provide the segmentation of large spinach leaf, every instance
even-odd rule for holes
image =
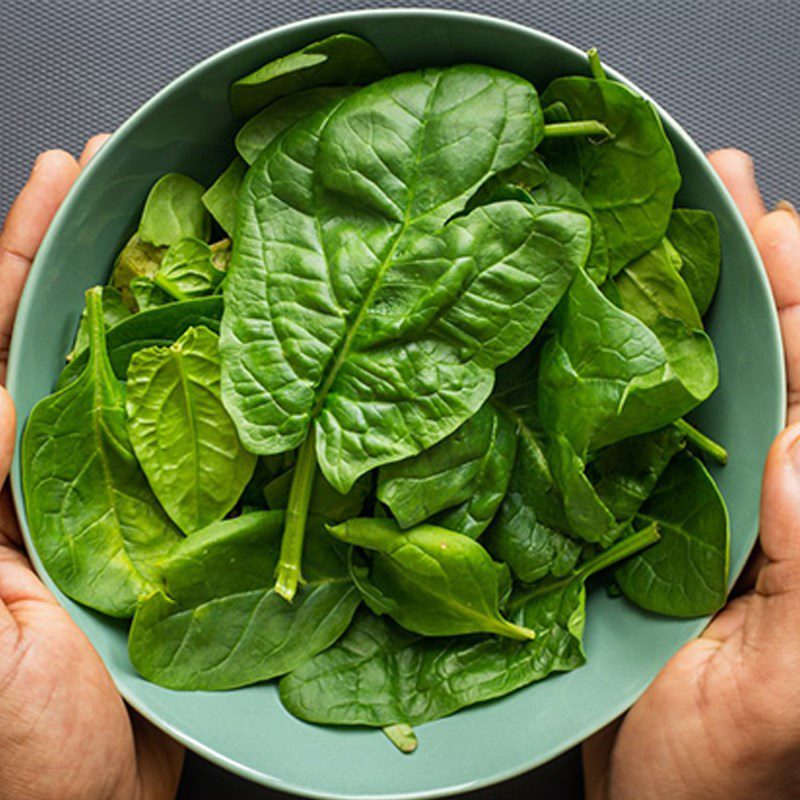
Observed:
[[[223,407],[220,396],[220,370],[217,335],[204,327],[190,328],[170,347],[148,347],[133,355],[128,369],[127,396],[128,432],[135,453],[158,500],[177,525],[187,534],[203,528],[225,516],[233,507],[253,473],[256,457],[241,446],[232,421]]]
[[[472,417],[447,438],[417,456],[380,468],[376,496],[387,505],[403,529],[411,527],[429,519],[433,524],[454,530],[476,538],[490,522],[506,491],[516,448],[516,440],[512,423],[488,402]]]
[[[343,547],[324,531],[318,519],[311,522],[306,545],[307,582],[299,591],[291,606],[276,595],[271,585],[277,561],[283,520],[282,512],[255,512],[214,524],[183,542],[163,565],[165,586],[143,601],[136,612],[130,632],[129,653],[134,666],[145,678],[168,688],[188,690],[229,689],[272,678],[292,670],[332,644],[346,630],[360,599],[348,575]]]
[[[686,209],[676,209],[672,214],[667,232],[668,239],[677,251],[682,261],[681,275],[689,289],[698,310],[702,316],[706,313],[716,290],[719,278],[721,259],[721,245],[717,221],[712,213],[704,210]]]
[[[563,103],[573,119],[594,118],[602,121],[611,132],[612,136],[599,141],[592,139],[548,139],[543,149],[548,165],[573,183],[592,207],[605,235],[612,275],[627,263],[653,248],[666,234],[674,198],[681,180],[673,150],[653,105],[621,84],[605,79],[600,71],[595,79],[577,76],[556,78],[542,95],[543,104]]]
[[[172,303],[139,313],[120,322],[109,330],[107,336],[107,351],[113,372],[119,380],[125,381],[130,360],[135,353],[144,348],[154,346],[169,346],[190,327],[203,326],[217,333],[223,310],[223,298],[219,295]],[[58,381],[57,388],[62,388],[74,380],[80,375],[88,360],[88,353],[84,351],[76,356],[63,370]]]
[[[292,714],[307,721],[334,725],[361,725],[383,727],[399,723],[420,724],[452,713],[461,708],[502,696],[555,672],[573,670],[586,661],[581,643],[585,618],[585,578],[652,544],[658,534],[650,527],[586,563],[577,573],[512,599],[515,620],[536,632],[536,638],[524,643],[497,637],[467,637],[429,638],[419,636],[365,610],[359,613],[345,636],[328,650],[305,663],[280,681],[281,701]]]
[[[429,636],[453,635],[485,632],[518,639],[531,639],[534,634],[528,629],[505,620],[500,613],[499,607],[508,579],[507,568],[493,560],[479,544],[469,537],[430,525],[421,525],[404,532],[392,520],[361,518],[351,520],[330,529],[332,534],[344,542],[374,551],[369,581],[382,598],[382,609],[405,628]]]
[[[627,598],[647,610],[679,617],[699,616],[716,612],[726,600],[729,556],[729,523],[725,504],[713,480],[701,462],[689,453],[680,453],[671,463],[658,482],[652,495],[642,507],[637,518],[639,526],[657,522],[662,535],[661,541],[651,549],[639,554],[618,568],[614,574],[618,584]]]
[[[236,81],[231,88],[231,105],[234,113],[240,116],[249,116],[283,96],[318,86],[355,85],[376,80],[389,74],[389,67],[382,55],[370,44],[357,36],[342,33],[333,35],[268,63],[254,72]]]
[[[277,140],[247,177],[238,224],[248,233],[237,242],[222,327],[223,396],[247,448],[264,454],[302,445],[308,452],[299,459],[311,467],[295,473],[311,480],[316,457],[328,481],[343,493],[367,470],[412,455],[444,438],[476,411],[490,393],[494,368],[525,346],[551,310],[588,253],[589,222],[583,215],[511,202],[482,206],[442,227],[489,175],[518,161],[535,144],[539,131],[536,96],[529,84],[506,73],[474,66],[405,74],[376,83],[347,98],[332,111],[307,118]],[[297,533],[292,526],[279,579],[291,597],[302,540],[301,513]],[[371,130],[393,131],[376,138]]]
[[[40,401],[31,413],[22,442],[22,473],[28,520],[36,549],[53,581],[71,598],[115,617],[130,616],[138,599],[152,591],[159,581],[160,563],[181,537],[155,499],[136,460],[127,435],[125,420],[125,390],[112,371],[106,350],[101,286],[87,291],[86,302],[90,344],[86,366],[78,379],[62,390]]]

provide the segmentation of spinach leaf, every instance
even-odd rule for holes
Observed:
[[[539,403],[543,424],[548,431],[564,436],[582,458],[589,451],[631,436],[657,429],[678,419],[709,395],[712,381],[700,379],[687,385],[682,380],[690,369],[677,369],[654,333],[635,317],[616,307],[580,272],[554,316],[554,336],[545,345],[541,361]]]
[[[389,74],[389,66],[381,54],[370,44],[357,36],[346,34],[335,34],[268,63],[249,75],[236,81],[231,88],[231,106],[236,116],[250,116],[280,97],[318,86],[354,85],[371,82]]]
[[[369,581],[386,601],[386,612],[403,627],[430,637],[485,632],[518,639],[531,639],[534,634],[525,627],[511,623],[501,616],[499,606],[508,577],[507,568],[493,561],[479,544],[467,536],[425,524],[404,532],[391,520],[362,518],[350,520],[329,530],[342,541],[374,551]]]
[[[144,311],[122,321],[109,330],[107,336],[107,351],[113,372],[119,380],[125,381],[130,360],[136,351],[153,346],[169,346],[190,327],[203,326],[217,333],[223,310],[223,299],[219,295],[172,303]],[[64,369],[59,377],[57,388],[63,388],[78,377],[88,361],[88,353],[84,352],[75,357]]]
[[[637,519],[637,525],[658,524],[662,537],[658,544],[622,565],[615,572],[616,581],[627,598],[646,610],[678,617],[691,617],[714,613],[723,605],[726,599],[729,556],[729,522],[725,504],[713,480],[701,462],[685,451],[675,457],[658,482],[652,495],[642,507]]]
[[[165,305],[174,301],[174,298],[157,285],[152,278],[141,276],[131,280],[129,286],[130,291],[134,299],[136,307],[139,312],[145,311]]]
[[[656,431],[624,440],[601,450],[588,466],[587,473],[600,499],[611,511],[617,520],[628,521],[632,519],[643,503],[651,494],[663,472],[672,459],[686,445],[682,431],[671,425]]]
[[[718,284],[721,260],[721,245],[717,221],[712,213],[704,210],[684,209],[675,209],[672,214],[667,232],[668,239],[678,253],[682,261],[681,276],[688,287],[700,315],[704,315],[708,309]]]
[[[138,606],[130,632],[129,651],[132,663],[145,678],[168,688],[187,690],[229,689],[272,678],[292,670],[335,642],[348,626],[360,599],[348,576],[343,548],[323,530],[320,521],[311,522],[306,543],[307,582],[301,587],[291,606],[277,596],[271,586],[279,549],[283,518],[282,512],[255,512],[213,524],[184,541],[164,564],[165,591],[156,591]]]
[[[508,201],[479,208],[444,225],[488,176],[520,160],[539,137],[536,96],[527,82],[496,70],[466,66],[402,75],[376,83],[347,98],[334,110],[302,120],[276,141],[247,176],[239,221],[246,235],[237,242],[222,328],[223,396],[246,447],[261,454],[305,446],[303,477],[311,480],[317,458],[327,480],[342,493],[369,469],[418,453],[445,437],[476,411],[490,392],[494,367],[513,356],[529,341],[561,296],[588,251],[589,222],[583,215]],[[290,598],[302,541],[302,507],[296,531],[292,525],[279,578]],[[361,137],[376,129],[396,132],[369,143]]]
[[[147,196],[138,229],[138,236],[144,242],[157,246],[168,246],[187,236],[207,240],[210,235],[210,220],[201,200],[204,190],[202,186],[188,176],[176,173],[167,173],[155,183]]]
[[[158,270],[166,248],[162,247],[157,247],[142,240],[138,234],[134,234],[120,252],[115,262],[110,282],[111,286],[117,289],[120,293],[124,302],[131,311],[137,311],[136,299],[133,292],[132,285],[133,281],[142,278],[152,278]]]
[[[252,476],[244,490],[240,499],[242,506],[246,507],[266,509],[270,508],[265,497],[265,488],[274,480],[285,473],[293,466],[295,459],[294,451],[287,452],[270,456],[263,456],[257,457],[256,465]]]
[[[535,630],[536,638],[525,643],[503,638],[465,636],[441,638],[421,637],[362,609],[345,635],[337,644],[296,669],[280,681],[280,697],[286,709],[301,719],[322,724],[384,726],[400,723],[415,725],[445,716],[467,706],[500,697],[556,672],[573,670],[586,661],[581,643],[585,617],[585,579],[655,541],[657,533],[650,527],[587,563],[577,573],[552,584],[535,588],[529,595],[516,597],[515,620]]]
[[[124,617],[131,615],[138,598],[153,591],[159,579],[161,561],[181,538],[153,495],[131,449],[125,426],[125,390],[112,371],[106,350],[101,287],[88,290],[86,300],[90,344],[86,365],[78,379],[62,390],[40,401],[31,413],[22,442],[22,473],[27,513],[34,544],[49,574],[63,592],[79,602],[113,616]]]
[[[191,327],[170,347],[150,347],[134,353],[128,369],[127,396],[128,433],[133,448],[154,493],[167,513],[185,533],[193,533],[224,517],[234,506],[253,473],[256,457],[241,446],[232,421],[223,407],[220,396],[220,370],[217,335],[204,327]]]
[[[380,468],[376,496],[390,508],[402,528],[411,527],[437,515],[432,521],[436,525],[471,534],[442,523],[443,518],[468,524],[474,539],[488,525],[505,493],[513,461],[516,442],[512,423],[489,404],[484,404],[475,415],[442,441],[417,456]],[[480,523],[469,515],[469,507],[479,513]]]
[[[558,102],[564,103],[572,119],[591,118],[601,120],[611,132],[611,137],[601,141],[590,139],[547,139],[542,149],[548,165],[573,183],[592,207],[606,237],[611,273],[615,274],[627,263],[653,248],[665,235],[672,210],[673,200],[681,181],[674,153],[655,109],[649,101],[636,95],[627,87],[609,80],[574,76],[555,79],[541,96],[545,106]]]
[[[194,297],[212,294],[225,276],[225,272],[217,268],[214,262],[214,254],[209,244],[197,239],[185,238],[171,245],[164,255],[159,270],[153,278],[153,283],[176,300],[184,300]]]
[[[359,515],[372,488],[372,480],[370,475],[362,476],[346,494],[341,494],[327,482],[322,474],[318,472],[315,476],[309,504],[309,513],[333,522],[341,522]],[[294,472],[293,467],[275,477],[263,487],[263,495],[270,509],[286,510],[288,503]],[[278,455],[266,458],[279,458]]]
[[[106,329],[112,327],[117,323],[131,316],[131,311],[123,300],[120,292],[112,286],[102,287],[102,295],[103,317]],[[78,329],[72,349],[66,358],[68,362],[73,360],[77,355],[89,347],[89,329],[86,309],[81,315]]]
[[[297,122],[304,118],[334,105],[357,90],[357,87],[344,86],[340,87],[321,87],[295,93],[277,100],[247,122],[240,130],[235,139],[236,150],[248,165],[253,165],[260,154],[281,134]]]
[[[233,237],[235,234],[236,214],[240,189],[247,170],[247,164],[237,156],[209,188],[202,195],[201,199],[204,206],[228,236]]]

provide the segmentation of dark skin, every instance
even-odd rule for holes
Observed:
[[[583,745],[588,800],[751,800],[756,797],[793,798],[800,796],[800,596],[800,540],[796,520],[800,502],[800,217],[788,206],[767,214],[755,183],[750,160],[739,151],[720,151],[709,156],[747,220],[766,265],[778,307],[787,356],[790,424],[773,445],[764,475],[760,547],[735,599],[714,620],[702,637],[683,647],[628,714]],[[24,551],[7,486],[0,496],[0,797],[16,800],[169,800],[175,796],[183,760],[183,749],[126,707],[92,645],[34,574]],[[32,260],[51,219],[78,174],[107,137],[91,138],[79,161],[61,150],[43,153],[8,216],[0,240],[0,383],[5,381],[8,343],[19,298]],[[0,481],[7,477],[13,449],[14,409],[6,390],[0,386]]]

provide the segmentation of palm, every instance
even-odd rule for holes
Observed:
[[[670,661],[630,712],[584,745],[587,797],[593,800],[647,800],[651,798],[726,800],[757,797],[796,798],[800,792],[800,722],[796,713],[800,687],[800,539],[796,535],[796,514],[800,504],[800,457],[793,452],[800,437],[800,425],[794,424],[783,432],[772,447],[764,475],[761,512],[760,548],[737,589],[740,595],[717,616],[701,638],[688,644]],[[790,403],[787,416],[790,423],[800,422],[800,330],[796,311],[800,304],[800,273],[797,260],[800,249],[800,221],[790,209],[766,214],[751,173],[741,154],[725,151],[712,156],[712,161],[738,203],[756,239],[771,282],[779,312],[787,360]]]
[[[27,798],[151,800],[173,797],[182,761],[182,748],[129,712],[97,653],[77,626],[36,577],[23,551],[7,487],[0,497],[0,755],[0,797]],[[8,335],[30,261],[49,222],[80,168],[68,154],[54,152],[39,161],[29,182],[10,213],[0,241],[0,262],[3,280],[0,290],[0,380],[4,379]],[[13,406],[7,393],[0,387],[0,481],[7,475],[13,446],[15,422]],[[84,164],[102,142],[97,138],[88,144],[80,163]]]

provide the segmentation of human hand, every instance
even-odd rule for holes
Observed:
[[[126,707],[101,660],[86,637],[35,575],[23,548],[8,489],[5,485],[0,496],[0,800],[165,800],[174,798],[183,760],[182,748]],[[32,259],[53,216],[78,174],[107,137],[99,136],[89,140],[79,162],[63,151],[50,151],[39,156],[29,180],[10,211],[0,238],[0,384],[4,384],[10,335],[18,302]],[[6,483],[14,444],[15,414],[9,394],[0,385],[0,483]]]
[[[711,154],[710,159],[738,205],[762,255],[778,310],[786,357],[788,388],[787,428],[777,437],[768,456],[763,481],[760,524],[760,547],[738,588],[741,593],[718,614],[700,638],[686,645],[667,664],[647,691],[626,715],[584,743],[583,753],[587,800],[749,800],[768,797],[775,800],[800,798],[800,577],[800,216],[786,203],[767,214],[754,178],[752,163],[741,151],[725,150]]]

